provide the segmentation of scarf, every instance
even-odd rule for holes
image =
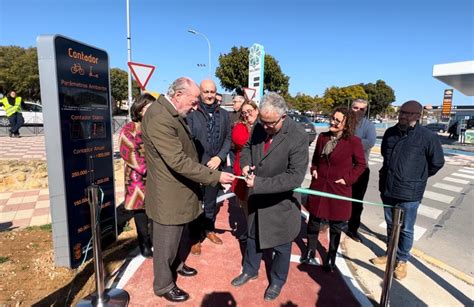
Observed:
[[[340,137],[331,136],[330,139],[325,145],[321,153],[321,157],[329,157],[329,156],[337,145],[338,141],[339,141]]]

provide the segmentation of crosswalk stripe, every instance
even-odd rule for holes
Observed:
[[[458,173],[453,173],[450,175],[469,179],[474,179],[474,175],[470,175]]]
[[[374,165],[378,163],[374,162],[369,161],[368,164],[370,165]]]
[[[428,229],[415,225],[414,228],[414,240],[417,241],[419,240],[426,231]],[[386,223],[385,221],[378,226],[385,229],[387,228]]]
[[[379,158],[370,158],[370,162],[371,161],[383,162],[383,159]]]
[[[474,174],[474,170],[459,169],[458,172],[466,173],[470,174]]]
[[[418,213],[422,215],[433,219],[437,219],[438,217],[443,211],[441,210],[420,204],[419,206]]]
[[[423,197],[448,204],[450,204],[454,197],[426,190],[424,193]]]
[[[450,191],[459,192],[461,192],[463,189],[463,187],[460,187],[447,184],[441,183],[436,183],[432,186],[434,187]]]
[[[442,179],[446,181],[453,182],[463,184],[467,184],[471,181],[467,180],[460,179],[449,177],[445,177]]]
[[[474,172],[474,168],[472,167],[465,167],[462,169],[473,170]]]
[[[305,179],[311,180],[312,178],[311,174],[306,174],[305,177]]]

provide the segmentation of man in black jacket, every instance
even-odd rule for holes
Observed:
[[[444,155],[442,147],[437,135],[419,124],[422,109],[422,105],[418,101],[411,100],[406,102],[400,107],[397,125],[386,130],[382,141],[381,152],[384,159],[383,165],[379,172],[379,190],[384,204],[400,207],[404,210],[401,232],[397,252],[397,263],[394,274],[395,278],[402,279],[407,276],[407,265],[414,238],[414,227],[417,215],[417,211],[425,190],[428,177],[435,175],[444,166]],[[387,228],[387,238],[390,238],[393,214],[392,209],[385,207],[384,211]],[[385,264],[388,256],[384,255],[370,260],[375,264]]]
[[[231,134],[229,118],[227,111],[220,107],[216,97],[216,84],[211,80],[203,80],[200,85],[200,102],[195,111],[187,116],[187,122],[190,128],[199,157],[200,163],[214,170],[222,170],[231,146]],[[195,243],[190,250],[193,255],[201,255],[201,240],[206,237],[212,242],[216,244],[222,244],[222,240],[215,234],[215,223],[217,207],[216,201],[220,186],[207,186],[203,187],[203,191],[204,213],[199,219],[192,223],[190,230],[191,234],[191,238]]]

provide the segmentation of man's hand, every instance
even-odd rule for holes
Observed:
[[[245,179],[247,186],[247,187],[252,188],[254,187],[254,181],[256,176],[252,174],[247,176],[246,175]]]
[[[312,175],[314,178],[315,179],[319,178],[318,177],[317,170],[313,170]]]
[[[219,182],[222,184],[232,183],[235,177],[233,174],[226,172],[221,172]]]
[[[214,170],[218,169],[218,168],[222,161],[219,157],[215,156],[208,161],[206,165],[211,169]]]
[[[341,179],[335,181],[336,184],[341,184],[346,185],[346,184],[345,180],[341,178]]]
[[[248,173],[250,173],[255,170],[255,166],[250,166],[249,165],[245,166],[242,170],[242,175],[246,177],[250,174]]]

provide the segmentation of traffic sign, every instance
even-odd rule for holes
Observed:
[[[250,88],[246,88],[244,87],[243,89],[245,98],[249,101],[253,99],[254,98],[256,93],[256,89]]]
[[[145,88],[155,69],[155,66],[144,64],[132,62],[128,62],[128,65],[134,77],[134,78],[142,89],[143,90],[145,90]]]

